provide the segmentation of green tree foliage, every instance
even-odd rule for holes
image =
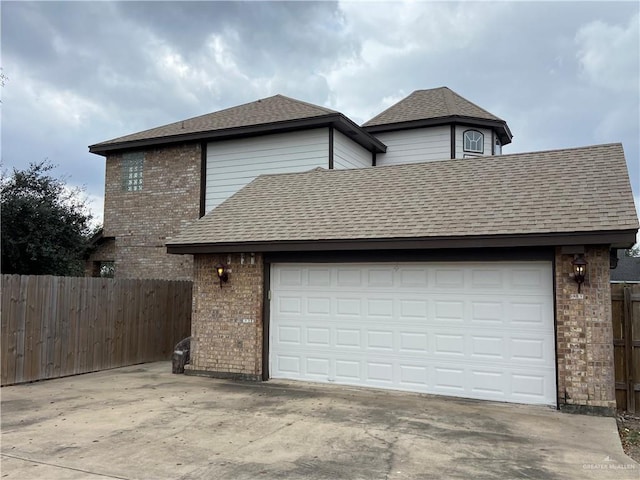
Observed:
[[[2,273],[12,273],[28,275],[39,275],[82,276],[84,272],[83,256],[88,246],[88,241],[91,233],[89,223],[91,217],[81,190],[68,188],[62,180],[52,177],[49,172],[55,167],[46,160],[39,163],[32,163],[29,168],[21,171],[14,168],[12,175],[0,177],[0,202],[1,266]]]

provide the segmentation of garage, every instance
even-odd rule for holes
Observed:
[[[271,265],[270,284],[269,372],[272,378],[293,379],[389,389],[518,403],[556,405],[556,377],[552,262],[547,261],[521,262],[371,263],[302,264],[276,263]]]

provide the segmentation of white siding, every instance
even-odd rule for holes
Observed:
[[[450,139],[450,126],[442,126],[398,131],[375,134],[376,137],[388,147],[386,153],[377,155],[376,165],[387,165],[423,162],[428,161],[450,159],[450,152],[451,148]]]
[[[334,169],[346,169],[370,167],[372,164],[372,153],[353,141],[345,135],[334,129]]]
[[[492,156],[492,131],[489,129],[476,127],[462,126],[458,125],[456,128],[456,158],[465,158],[465,155],[470,156]],[[464,152],[463,146],[464,148],[463,139],[465,130],[476,130],[484,135],[484,152],[482,153]]]
[[[260,175],[306,171],[318,167],[328,168],[328,128],[317,129],[242,139],[214,142],[207,144],[205,207],[207,213]]]

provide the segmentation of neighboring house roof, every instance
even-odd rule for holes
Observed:
[[[356,124],[339,112],[280,95],[276,95],[249,103],[117,138],[89,146],[91,153],[105,154],[110,151],[185,141],[232,138],[232,137],[252,135],[331,125],[349,136],[369,150],[383,152],[387,149],[380,141],[363,130]]]
[[[610,271],[611,279],[612,282],[636,282],[640,283],[640,257],[619,256],[616,268]]]
[[[512,135],[505,121],[473,103],[446,87],[415,91],[407,97],[387,109],[361,126],[371,133],[396,130],[456,122],[495,128],[503,145],[511,142]]]
[[[548,245],[599,243],[628,246],[633,243],[638,225],[623,149],[620,143],[580,148],[499,156],[452,160],[348,170],[315,170],[302,173],[261,176],[166,243],[170,253],[307,250],[409,248],[445,248],[483,246]]]

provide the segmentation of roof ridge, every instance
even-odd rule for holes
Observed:
[[[487,114],[496,118],[499,120],[504,121],[503,119],[499,117],[473,102],[467,99],[448,87],[442,87],[447,90],[457,97],[481,110]]]
[[[303,104],[307,106],[321,110],[327,113],[341,113],[337,111],[326,107],[314,104],[301,100],[281,94],[276,94],[276,95],[266,98],[279,97],[298,103]]]

